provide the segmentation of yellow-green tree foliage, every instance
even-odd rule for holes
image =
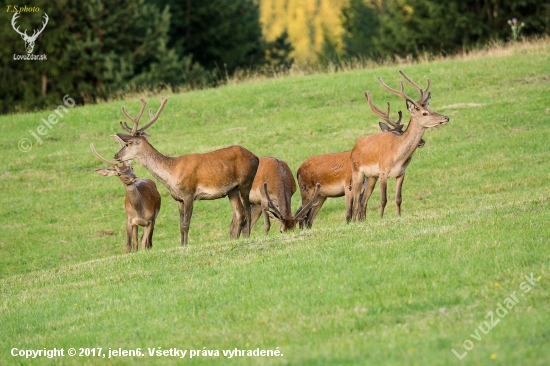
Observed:
[[[348,0],[260,0],[260,7],[261,14],[260,19],[263,26],[263,32],[266,39],[271,42],[287,29],[290,40],[295,49],[292,55],[298,64],[303,64],[317,59],[316,54],[321,52],[323,41],[323,27],[327,30],[334,39],[340,40],[343,30],[341,25],[340,16],[341,9]]]

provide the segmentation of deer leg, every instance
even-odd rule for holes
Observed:
[[[132,225],[132,238],[134,251],[137,252],[138,250],[138,226],[136,225]]]
[[[259,205],[251,204],[251,227],[254,227],[259,218],[262,214],[262,209],[261,205]]]
[[[261,205],[260,207],[263,214],[264,220],[264,231],[267,235],[269,233],[271,224],[270,221],[268,213],[267,215],[267,210],[269,210],[268,202],[266,198],[262,196]]]
[[[129,220],[127,220],[126,225],[127,236],[126,249],[125,248],[126,253],[129,253],[131,251],[132,247],[132,226]]]
[[[395,199],[397,207],[397,215],[401,217],[401,211],[402,195],[401,190],[402,192],[402,187],[404,180],[405,174],[404,174],[399,177],[396,178],[396,194]]]
[[[362,196],[360,204],[361,208],[360,215],[360,220],[365,220],[366,218],[366,210],[368,201],[375,187],[377,180],[377,178],[373,177],[365,177],[367,185],[366,186],[365,191]]]
[[[251,187],[243,187],[239,186],[239,192],[240,198],[244,211],[246,221],[244,226],[242,230],[245,237],[249,237],[252,228],[251,221],[251,210],[249,198]]]
[[[354,202],[353,199],[353,193],[351,185],[348,187],[347,185],[345,188],[345,195],[346,215],[346,223],[348,223],[352,220]],[[362,193],[360,197],[364,196],[363,195]]]
[[[301,202],[301,206],[298,211],[301,211],[303,207],[307,205],[311,198],[312,193],[306,192],[303,190],[301,185],[300,184]],[[312,226],[308,226],[309,216],[311,212],[311,210],[310,210],[307,215],[306,219],[299,222],[299,229],[303,229],[305,225],[306,228],[310,228]],[[304,187],[306,187],[305,184]]]
[[[321,209],[326,199],[326,197],[322,197],[318,196],[317,201],[318,199],[318,204],[310,209],[310,210],[307,216],[306,223],[306,227],[311,229],[313,221],[318,213]]]
[[[142,237],[142,249],[150,249],[152,246],[152,241],[151,243],[153,229],[154,227],[154,221],[155,220],[151,221],[149,225],[144,227],[144,229]]]
[[[352,162],[352,180],[353,202],[357,202],[359,204],[353,205],[353,213],[352,217],[353,221],[355,221],[361,218],[360,213],[361,206],[359,203],[361,202],[360,198],[362,189],[362,185],[364,178],[364,173],[359,170],[354,169],[354,165]]]
[[[384,212],[384,211],[387,201],[387,173],[382,173],[380,177],[380,183],[381,197],[380,216],[382,219]]]
[[[243,234],[246,238],[250,236],[250,232],[252,229],[252,225],[250,225],[252,221],[252,213],[250,209],[250,186],[248,190],[244,189],[240,189],[239,192],[241,197],[241,201],[244,209],[244,212],[246,220],[245,224],[243,227]]]
[[[178,206],[180,213],[180,223],[181,243],[182,247],[188,243],[188,235],[190,224],[190,222],[193,210],[193,201],[192,197],[188,197],[182,201],[178,201]]]
[[[245,210],[242,204],[238,188],[234,188],[234,189],[228,192],[228,197],[233,207],[233,216],[230,231],[230,239],[235,239],[239,237],[242,230],[246,225],[246,217]]]

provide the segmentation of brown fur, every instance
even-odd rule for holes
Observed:
[[[313,156],[305,160],[299,168],[297,172],[298,186],[299,186],[302,200],[302,206],[306,205],[310,202],[316,183],[320,183],[321,187],[318,200],[319,204],[312,208],[308,214],[305,223],[306,227],[310,228],[315,217],[328,197],[338,197],[345,196],[346,202],[346,221],[351,220],[351,200],[353,196],[352,187],[352,174],[350,162],[351,150],[345,152],[335,153]]]
[[[295,229],[296,222],[291,212],[291,197],[296,191],[296,184],[291,170],[287,163],[279,159],[265,156],[260,158],[259,162],[259,166],[250,191],[250,200],[252,215],[251,224],[253,227],[263,211],[264,219],[264,230],[267,234],[270,230],[269,209],[269,204],[263,189],[264,182],[268,182],[268,191],[274,205],[278,206],[278,209],[282,215],[282,219],[275,217],[279,222],[281,232]]]
[[[181,245],[187,244],[189,227],[192,213],[194,200],[212,200],[228,196],[233,207],[234,213],[230,231],[230,238],[238,238],[242,231],[244,236],[249,236],[250,230],[250,213],[249,194],[259,161],[255,155],[241,146],[232,146],[204,154],[189,154],[176,157],[168,157],[161,154],[150,144],[144,136],[133,136],[116,134],[127,145],[114,156],[116,161],[137,160],[157,179],[167,187],[172,197],[178,202],[180,217]]]
[[[117,139],[125,146],[113,157],[118,161],[138,160],[157,179],[167,187],[172,197],[177,201],[180,213],[180,222],[181,244],[185,245],[188,241],[188,235],[193,208],[193,200],[211,200],[228,196],[233,208],[233,216],[230,228],[230,238],[238,238],[242,231],[245,236],[250,236],[250,225],[251,221],[249,195],[259,162],[258,158],[248,150],[240,146],[232,146],[204,154],[189,154],[176,157],[169,157],[160,153],[147,141],[145,130],[155,122],[167,103],[167,99],[161,97],[161,105],[155,115],[149,110],[150,121],[138,130],[139,121],[143,114],[146,104],[145,100],[141,98],[141,108],[136,118],[132,118],[121,106],[123,114],[135,124],[131,129],[126,123],[120,122],[121,127],[132,135],[116,134]]]
[[[141,240],[143,249],[152,247],[152,240],[155,222],[161,207],[161,197],[154,182],[148,179],[140,179],[135,175],[131,166],[126,163],[119,166],[106,160],[97,154],[92,145],[90,146],[96,156],[106,163],[112,166],[115,169],[96,169],[97,173],[104,176],[118,176],[125,188],[126,192],[125,202],[127,239],[126,248],[126,253],[130,252],[133,244],[134,251],[138,251],[138,226],[144,227],[144,231]]]
[[[403,83],[401,83],[401,91],[394,90],[385,85],[379,77],[379,81],[384,88],[406,100],[408,109],[411,114],[411,119],[405,132],[400,135],[384,132],[360,138],[356,143],[351,152],[351,160],[353,193],[353,202],[360,202],[353,209],[353,219],[365,219],[366,205],[378,179],[380,179],[381,199],[380,215],[383,216],[387,199],[386,195],[388,178],[396,178],[396,196],[397,214],[401,215],[401,204],[402,200],[401,191],[406,169],[411,161],[412,155],[418,146],[422,145],[422,139],[425,129],[436,126],[443,125],[449,122],[449,118],[429,109],[430,94],[428,91],[430,84],[428,79],[428,85],[425,89],[421,88],[400,71],[401,75],[421,93],[419,101],[414,101],[405,95]],[[374,113],[380,116],[381,110],[373,106],[370,93],[366,92],[367,98]],[[362,184],[367,177],[367,184],[364,198],[360,201],[361,189],[357,184]],[[389,104],[386,115],[389,115]]]

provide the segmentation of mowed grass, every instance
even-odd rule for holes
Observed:
[[[98,176],[94,170],[105,166],[89,152],[90,142],[108,159],[119,149],[107,135],[120,132],[121,104],[134,115],[139,110],[139,99],[69,109],[67,114],[42,137],[44,143],[23,154],[16,146],[21,138],[35,139],[31,134],[52,111],[0,117],[0,209],[2,234],[0,238],[0,364],[104,364],[104,359],[89,357],[26,360],[10,356],[11,349],[100,347],[118,349],[172,348],[204,350],[279,348],[282,357],[199,357],[184,361],[191,364],[410,365],[546,365],[550,363],[549,210],[550,44],[541,43],[467,59],[435,62],[400,67],[422,86],[428,76],[432,82],[431,108],[450,117],[450,124],[425,132],[426,147],[415,152],[404,183],[403,217],[397,217],[391,198],[384,219],[378,218],[379,190],[371,197],[366,221],[345,225],[343,198],[327,200],[311,230],[280,234],[276,223],[267,237],[258,222],[250,238],[228,241],[231,207],[227,199],[195,202],[188,247],[180,248],[178,207],[161,184],[157,184],[163,199],[151,250],[124,256],[125,227],[124,190],[118,179]],[[378,107],[390,100],[394,114],[406,105],[377,84],[377,75],[393,88],[398,86],[397,67],[261,81],[171,96],[161,118],[150,129],[150,142],[161,152],[171,156],[241,144],[259,156],[269,155],[284,159],[294,171],[308,156],[351,149],[358,137],[378,132],[377,119],[370,110],[362,91],[371,91]],[[471,335],[515,290],[519,301],[488,334]],[[111,359],[112,364],[178,364],[182,361],[172,357],[152,358],[148,356]],[[519,288],[529,274],[540,279],[528,293]],[[464,354],[463,341],[470,340],[474,347],[460,361],[451,350]],[[137,176],[152,178],[138,163],[135,168]],[[148,106],[157,109],[159,98],[148,98]],[[294,210],[300,206],[298,192],[293,201]],[[389,194],[393,198],[394,180],[390,181]]]

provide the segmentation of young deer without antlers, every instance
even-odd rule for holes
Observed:
[[[351,151],[344,152],[326,154],[311,157],[305,160],[303,164],[299,167],[297,174],[298,183],[302,199],[302,205],[305,206],[311,201],[312,193],[317,182],[321,183],[322,188],[319,194],[319,204],[312,208],[310,210],[305,221],[305,226],[311,229],[313,221],[320,210],[327,197],[338,197],[345,196],[346,212],[346,222],[349,223],[352,217],[353,199],[352,180],[352,173],[350,160],[351,156]],[[383,132],[390,132],[396,135],[403,135],[403,125],[399,124],[401,117],[398,122],[388,121],[394,128],[392,129],[384,123],[380,122],[378,123]],[[420,140],[418,147],[424,146],[425,140]],[[360,200],[364,201],[362,193]]]
[[[188,235],[194,200],[212,200],[228,196],[233,208],[233,218],[230,230],[230,238],[238,238],[241,233],[248,237],[250,233],[250,211],[249,194],[260,160],[251,152],[240,146],[233,146],[203,154],[189,154],[176,157],[169,157],[160,153],[148,142],[144,131],[157,120],[168,99],[161,98],[161,105],[155,116],[149,109],[150,122],[138,130],[138,124],[146,105],[145,100],[141,99],[141,110],[136,118],[130,117],[122,106],[122,111],[134,124],[132,129],[124,122],[119,123],[130,135],[116,133],[116,137],[126,145],[113,157],[117,161],[138,160],[158,180],[167,187],[172,197],[177,201],[180,213],[181,244],[185,245],[188,241]]]
[[[144,231],[141,240],[143,249],[152,247],[152,240],[155,223],[156,218],[161,208],[161,197],[154,182],[148,179],[140,179],[136,177],[131,166],[126,161],[120,166],[107,160],[98,154],[94,148],[93,144],[90,144],[90,148],[96,157],[115,169],[96,169],[97,173],[104,176],[118,176],[126,189],[125,207],[127,219],[126,224],[127,238],[126,253],[130,252],[132,248],[132,241],[134,250],[138,251],[138,226],[144,227]]]
[[[397,214],[401,215],[401,204],[402,200],[401,191],[406,169],[412,159],[412,155],[421,142],[425,129],[449,123],[449,117],[437,113],[429,109],[429,103],[431,95],[429,91],[430,82],[427,78],[427,85],[424,90],[400,70],[400,74],[404,77],[407,82],[420,92],[420,98],[416,101],[407,96],[404,91],[404,85],[401,80],[401,91],[390,88],[378,77],[379,82],[385,89],[398,96],[405,99],[411,118],[406,130],[403,134],[399,135],[391,133],[380,133],[360,138],[356,143],[351,152],[351,161],[354,201],[360,203],[353,206],[353,219],[365,219],[366,204],[375,186],[377,179],[380,178],[381,200],[380,214],[382,218],[387,200],[387,178],[396,178],[396,194]],[[373,105],[370,93],[366,92],[366,97],[373,112],[388,123],[395,124],[389,117],[390,109],[388,102],[386,113]],[[367,185],[363,202],[358,201],[362,190],[360,185],[367,176]]]
[[[264,218],[264,230],[267,234],[270,229],[270,222],[269,217],[278,221],[280,226],[280,232],[284,232],[290,230],[294,230],[297,222],[301,222],[306,219],[307,210],[315,203],[315,197],[311,200],[311,204],[305,208],[304,214],[300,209],[293,216],[291,212],[291,197],[296,191],[296,186],[292,172],[288,165],[284,161],[271,157],[262,157],[250,192],[250,202],[252,206],[252,227],[263,212]],[[274,201],[270,198],[274,196]],[[273,211],[269,211],[270,207]]]

